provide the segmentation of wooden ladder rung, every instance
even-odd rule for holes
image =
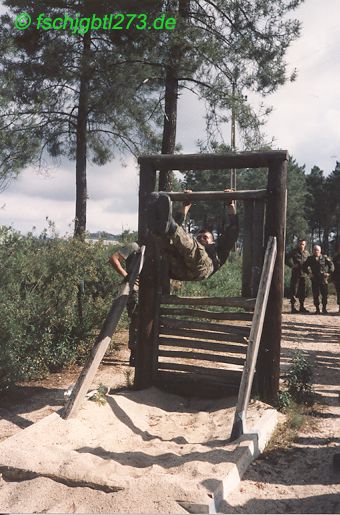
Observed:
[[[215,351],[228,353],[226,352],[237,354],[246,354],[247,348],[247,343],[235,342],[237,344],[229,343],[224,343],[213,341],[205,341],[192,339],[176,338],[172,338],[160,335],[159,340],[159,346],[175,347],[190,348],[196,350],[197,349],[207,350],[213,352]]]
[[[189,331],[193,329],[223,333],[227,333],[240,335],[245,337],[249,336],[250,331],[250,327],[244,327],[233,325],[215,323],[200,321],[194,320],[196,321],[188,320],[174,319],[166,317],[160,317],[160,324],[161,328],[177,328],[184,329]]]
[[[197,361],[209,361],[219,363],[234,364],[238,365],[243,366],[245,361],[245,357],[233,356],[223,353],[213,353],[215,354],[190,351],[168,350],[161,349],[159,352],[159,356],[162,357],[194,360]]]
[[[235,366],[232,368],[211,368],[189,365],[185,364],[169,363],[159,363],[159,370],[169,370],[187,372],[191,372],[197,374],[208,375],[206,376],[222,377],[227,375],[232,376],[232,375],[241,377],[243,367],[239,367]]]
[[[189,330],[178,328],[167,328],[163,327],[165,328],[160,328],[159,336],[166,335],[185,337],[191,339],[201,339],[206,341],[208,340],[226,342],[231,342],[242,343],[247,341],[245,336],[243,336],[236,334],[232,334],[212,332],[196,330]]]
[[[231,297],[227,298],[223,297],[182,297],[174,295],[161,295],[161,305],[180,305],[219,306],[233,307],[242,308],[250,310],[254,309],[256,298]]]
[[[242,321],[252,321],[252,313],[236,312],[219,312],[200,309],[163,307],[160,310],[160,315],[181,316],[193,317],[193,318],[197,317],[201,319],[227,320]]]

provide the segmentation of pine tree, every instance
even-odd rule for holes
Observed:
[[[133,31],[86,31],[82,34],[74,34],[70,31],[38,30],[33,27],[22,32],[13,30],[13,16],[25,10],[35,20],[40,13],[46,13],[52,18],[67,15],[74,17],[89,17],[94,13],[99,16],[113,11],[111,2],[53,0],[53,2],[37,1],[7,0],[6,5],[10,7],[12,16],[4,16],[1,43],[2,49],[6,49],[0,62],[2,98],[8,98],[8,103],[2,117],[6,130],[12,134],[24,134],[28,142],[35,142],[31,155],[22,155],[21,165],[37,160],[40,164],[47,154],[53,157],[63,156],[76,160],[76,202],[75,235],[83,237],[86,227],[86,207],[87,197],[86,166],[89,159],[98,164],[103,164],[112,159],[114,150],[119,149],[137,154],[140,150],[154,148],[158,143],[156,126],[160,112],[158,99],[154,93],[155,87],[139,88],[147,75],[147,65],[140,66],[152,45],[152,36]],[[114,12],[136,11],[135,2],[115,2]],[[140,13],[147,8],[152,12],[157,13],[160,3],[147,1],[142,1],[138,7]]]

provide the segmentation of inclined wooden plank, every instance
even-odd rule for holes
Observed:
[[[216,306],[237,307],[252,310],[254,309],[256,299],[248,299],[240,297],[231,297],[227,298],[223,297],[181,297],[174,295],[162,295],[161,300],[161,304],[170,305],[196,305],[207,306],[209,305]]]
[[[168,370],[188,372],[207,375],[208,376],[218,377],[222,377],[226,375],[231,376],[235,376],[240,378],[242,373],[242,367],[236,369],[236,366],[228,368],[210,368],[197,366],[178,363],[169,363],[159,362],[159,370]]]
[[[139,253],[134,258],[131,272],[129,275],[129,281],[123,284],[118,295],[114,300],[97,339],[90,353],[79,377],[66,404],[62,413],[62,418],[67,419],[75,415],[85,397],[89,387],[93,380],[102,359],[111,341],[114,332],[127,302],[129,294],[143,266],[144,258],[145,246],[142,246]]]
[[[193,330],[192,329],[188,330],[179,328],[173,328],[161,327],[159,334],[161,336],[166,335],[179,336],[186,337],[190,339],[196,338],[205,340],[222,341],[229,342],[227,341],[241,343],[245,342],[245,336],[234,334],[221,333]]]
[[[207,310],[186,308],[176,308],[162,307],[160,311],[160,315],[168,315],[177,316],[175,315],[183,316],[187,316],[219,320],[252,321],[252,313],[236,312],[216,312]]]
[[[263,267],[255,309],[253,323],[251,329],[249,340],[249,345],[247,351],[246,361],[243,372],[240,387],[233,425],[231,436],[232,441],[246,432],[246,415],[251,391],[262,331],[267,304],[277,252],[277,244],[276,237],[269,237]]]
[[[176,319],[172,319],[168,317],[160,317],[160,325],[164,328],[178,328],[191,330],[192,329],[200,329],[210,331],[235,334],[244,336],[248,336],[250,331],[250,327],[242,327],[234,325],[220,324],[216,323],[195,321],[187,320]]]
[[[245,354],[247,349],[247,344],[236,344],[238,345],[224,343],[185,339],[176,338],[168,338],[160,335],[159,341],[159,345],[171,347],[179,347],[197,349],[207,350],[214,351],[229,352],[237,354]]]
[[[194,352],[165,350],[159,350],[159,357],[177,358],[182,359],[187,359],[207,361],[211,361],[221,363],[226,363],[239,365],[243,366],[245,361],[245,357],[239,357],[231,356],[227,354],[211,354]]]

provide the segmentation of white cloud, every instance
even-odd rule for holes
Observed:
[[[75,214],[75,164],[73,169],[61,168],[57,170],[51,171],[49,175],[38,173],[31,168],[24,171],[18,178],[0,197],[0,206],[3,206],[0,212],[1,223],[5,225],[11,225],[24,232],[31,230],[34,225],[39,233],[47,226],[46,217],[55,223],[57,231],[62,234],[72,233]],[[88,199],[87,227],[89,231],[105,230],[112,233],[120,233],[122,228],[134,230],[137,228],[138,182],[138,172],[134,159],[129,159],[126,166],[122,166],[118,161],[102,167],[89,167],[88,174]]]
[[[328,173],[334,168],[336,158],[340,162],[340,68],[338,64],[340,57],[338,30],[340,15],[340,0],[307,0],[294,14],[303,22],[301,38],[292,44],[287,53],[288,70],[299,69],[296,82],[287,84],[264,101],[274,107],[266,128],[267,137],[275,137],[277,148],[286,148],[301,165],[305,163],[307,172],[315,163]],[[35,225],[41,231],[46,225],[46,216],[55,222],[60,233],[72,232],[75,204],[75,163],[61,161],[61,166],[47,177],[35,173],[30,169],[24,171],[15,183],[6,191],[0,195],[0,209],[1,223],[12,224],[19,230],[28,231]],[[117,234],[123,229],[137,229],[138,171],[134,159],[128,159],[126,168],[117,160],[103,167],[88,166],[88,206],[87,221],[89,231],[104,230]],[[186,91],[180,96],[177,141],[183,144],[183,153],[197,152],[196,140],[204,138],[204,106],[198,102],[196,96]],[[226,125],[226,141],[229,141],[229,129]]]

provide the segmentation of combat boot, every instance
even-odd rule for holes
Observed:
[[[315,314],[321,314],[319,306],[316,306]]]
[[[173,234],[178,226],[172,218],[172,204],[169,196],[164,192],[154,192],[150,194],[148,201],[147,216],[148,229],[153,233],[157,235]]]
[[[310,313],[309,310],[307,310],[304,306],[304,304],[300,304],[300,308],[299,312],[302,313],[306,314]]]
[[[322,314],[328,314],[328,312],[325,305],[324,307],[323,305]]]

